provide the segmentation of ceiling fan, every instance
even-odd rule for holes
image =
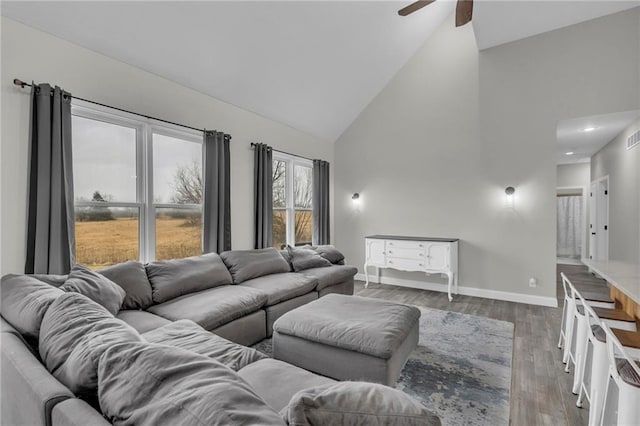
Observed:
[[[462,26],[471,21],[473,9],[473,0],[458,0],[456,8],[456,27]],[[423,0],[421,1],[417,1],[405,7],[398,11],[399,16],[406,16],[434,2],[436,0]]]

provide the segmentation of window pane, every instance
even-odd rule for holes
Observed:
[[[74,191],[76,200],[90,201],[95,200],[101,200],[124,202],[136,202],[136,129],[72,115],[72,129],[74,184]]]
[[[295,207],[310,208],[312,207],[312,169],[308,167],[296,165],[294,172],[294,185]]]
[[[304,211],[296,210],[295,215],[295,246],[301,245],[310,244],[312,243],[312,211]]]
[[[277,160],[273,160],[273,173],[272,177],[273,185],[273,207],[286,207],[286,187],[285,183],[286,171],[286,162]]]
[[[202,254],[202,218],[200,209],[156,208],[156,260],[162,260],[180,258]]]
[[[75,207],[76,261],[94,269],[99,269],[111,265],[129,260],[139,260],[138,238],[139,234],[139,213],[138,208],[121,208],[102,206],[93,206],[91,207]]]
[[[153,181],[154,203],[198,204],[202,203],[202,144],[154,133],[153,138]]]
[[[286,239],[287,219],[286,210],[273,210],[273,246],[277,249],[281,249],[285,248],[287,243]]]

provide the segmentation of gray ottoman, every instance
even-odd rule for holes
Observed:
[[[420,310],[414,307],[392,303],[376,299],[336,294],[330,294],[291,311],[278,319],[273,326],[273,357],[313,372],[339,380],[361,380],[391,385],[395,384],[409,355],[418,344]]]

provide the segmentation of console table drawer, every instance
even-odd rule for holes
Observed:
[[[389,267],[407,271],[420,271],[424,270],[425,266],[424,261],[420,260],[407,259],[397,258],[387,258],[387,266]]]
[[[387,257],[409,259],[418,261],[422,261],[425,259],[426,253],[424,248],[409,248],[389,246],[386,250]]]
[[[397,240],[386,240],[387,248],[396,248],[417,249],[424,249],[426,243],[417,241]]]

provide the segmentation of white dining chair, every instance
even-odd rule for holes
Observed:
[[[640,424],[640,361],[631,357],[607,324],[603,324],[602,327],[606,335],[606,343],[609,371],[607,382],[605,387],[604,402],[600,424],[603,425],[636,426]]]

